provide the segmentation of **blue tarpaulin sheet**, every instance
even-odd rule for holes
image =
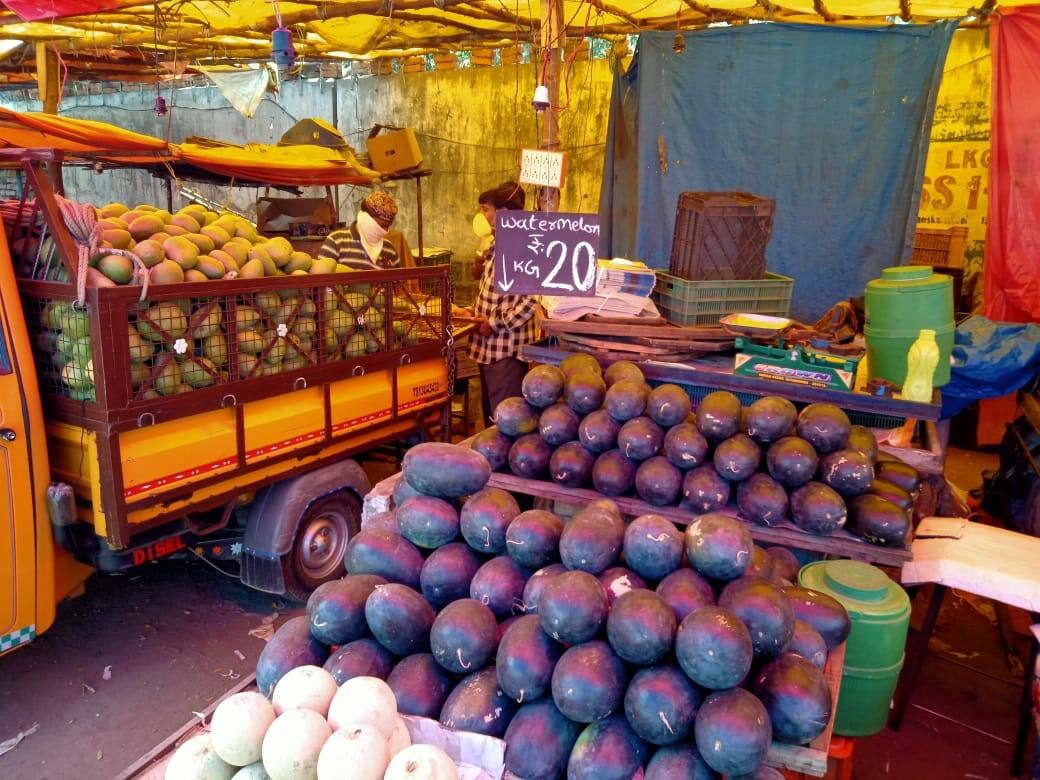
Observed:
[[[682,191],[744,191],[775,199],[776,209],[767,258],[768,270],[795,277],[792,314],[812,322],[836,301],[862,295],[866,282],[909,257],[936,95],[955,23],[860,28],[769,23],[686,32],[684,53],[674,52],[675,33],[642,33],[629,70],[615,75],[600,208],[603,255],[638,259],[657,269],[668,269],[678,196]]]

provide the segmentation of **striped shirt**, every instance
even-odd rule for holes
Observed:
[[[319,257],[331,259],[354,270],[376,270],[399,267],[399,259],[396,251],[390,241],[384,237],[382,251],[377,261],[373,262],[361,241],[356,224],[347,229],[338,230],[329,234],[319,251]]]
[[[494,245],[492,244],[483,267],[473,308],[475,316],[487,318],[492,330],[491,335],[483,336],[476,332],[470,335],[470,357],[478,363],[487,364],[509,357],[515,357],[522,345],[538,341],[542,337],[535,315],[538,304],[536,296],[497,293],[494,288]]]

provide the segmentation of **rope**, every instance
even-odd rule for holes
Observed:
[[[87,278],[91,258],[100,250],[101,230],[97,223],[96,211],[93,206],[86,204],[79,204],[57,196],[57,201],[64,221],[72,237],[76,243],[78,252],[76,274],[76,304],[81,307],[85,306]],[[106,247],[104,251],[108,254],[127,257],[133,263],[135,280],[141,287],[140,300],[147,298],[149,279],[148,269],[137,255],[129,251]]]

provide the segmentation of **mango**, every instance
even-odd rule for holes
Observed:
[[[248,240],[251,244],[255,244],[259,237],[256,229],[253,224],[242,218],[238,218],[235,224],[235,236],[241,238]]]
[[[200,255],[207,255],[217,247],[212,239],[202,233],[194,234],[188,233],[182,237],[194,244],[199,250]]]
[[[262,262],[258,259],[252,259],[240,266],[238,274],[238,278],[261,278],[265,276],[265,270]]]
[[[135,362],[130,364],[130,375],[133,387],[138,388],[146,382],[150,378],[152,369],[150,365],[142,362]]]
[[[337,263],[335,269],[335,273],[348,273],[353,270],[349,266]]]
[[[246,246],[244,241],[240,242],[233,239],[223,245],[222,250],[234,259],[239,267],[245,264],[249,259],[248,255],[250,247]]]
[[[152,306],[139,316],[137,327],[142,337],[153,343],[172,342],[184,335],[187,328],[188,321],[182,308],[171,302],[161,302]],[[161,264],[155,268],[162,268]]]
[[[313,261],[308,272],[313,275],[336,273],[336,268],[339,264],[333,259],[329,258],[318,258]]]
[[[314,301],[308,298],[305,298],[300,302],[298,312],[299,316],[314,318],[317,314],[317,307]]]
[[[181,236],[174,236],[163,243],[163,250],[167,258],[175,262],[186,270],[194,268],[200,254],[199,247],[185,237]]]
[[[330,326],[326,325],[324,329],[324,340],[327,354],[332,355],[339,348],[339,338],[335,331]]]
[[[59,325],[63,335],[71,339],[75,339],[88,335],[90,330],[89,319],[89,315],[86,310],[77,308],[71,306],[62,312],[59,321]]]
[[[290,333],[286,338],[286,343],[289,350],[288,355],[309,353],[312,349],[313,343],[311,339],[307,337],[300,336],[294,333]]]
[[[158,209],[151,213],[155,218],[161,219],[164,225],[173,217],[169,211],[162,209]]]
[[[107,230],[118,230],[129,231],[129,225],[121,219],[117,218],[111,218],[97,221],[97,228],[103,232]]]
[[[212,224],[212,226],[216,226],[226,231],[229,235],[234,236],[236,228],[236,221],[238,217],[229,213],[222,213]]]
[[[149,270],[149,281],[153,284],[167,284],[180,283],[185,281],[185,271],[180,265],[171,260],[162,260]]]
[[[200,234],[206,236],[213,242],[215,247],[222,247],[230,241],[231,237],[229,233],[221,227],[214,225],[207,225],[200,230]]]
[[[74,360],[65,365],[61,371],[61,376],[64,383],[73,390],[85,390],[93,385],[94,378],[92,364],[83,365]]]
[[[355,329],[357,324],[354,315],[342,309],[337,309],[326,312],[326,319],[328,324],[333,330],[340,339],[345,336]]]
[[[226,339],[223,333],[217,332],[203,339],[202,346],[203,354],[216,366],[221,368],[227,365],[228,357],[228,352]]]
[[[218,262],[223,266],[225,273],[232,272],[237,272],[239,269],[239,265],[233,257],[222,249],[215,249],[210,253],[210,257]]]
[[[184,282],[204,282],[210,279],[203,273],[195,268],[184,271]]]
[[[257,310],[249,306],[237,306],[235,311],[236,317],[236,326],[239,331],[252,329],[260,320],[260,315]]]
[[[154,234],[163,230],[166,224],[156,215],[144,215],[139,217],[129,224],[129,231],[131,236],[138,241],[145,240]]]
[[[276,237],[271,239],[263,245],[274,263],[277,267],[281,268],[287,265],[292,258],[293,254],[293,248],[289,241],[283,237]]]
[[[316,332],[316,323],[314,319],[298,316],[292,326],[292,331],[302,338],[312,338]]]
[[[205,338],[219,331],[221,325],[223,321],[223,312],[217,301],[213,300],[199,305],[190,317],[189,326],[192,337],[196,339]]]
[[[222,263],[208,255],[203,255],[198,258],[196,269],[205,275],[208,279],[213,280],[222,278],[225,273],[225,269]]]
[[[189,232],[186,228],[173,224],[166,224],[163,231],[169,236],[183,236],[189,234]]]
[[[313,261],[311,257],[307,254],[302,252],[293,252],[289,262],[284,265],[283,269],[286,273],[291,274],[298,270],[306,272],[311,268]]]
[[[194,218],[191,214],[182,211],[171,218],[169,225],[183,228],[188,233],[198,233],[201,228],[199,221]]]
[[[152,238],[138,242],[132,251],[143,263],[146,267],[150,268],[156,265],[164,259],[162,244]]]
[[[161,397],[159,393],[154,389],[149,389],[145,391],[140,396],[142,400],[153,400],[157,399]]]
[[[259,260],[263,267],[265,276],[274,276],[277,267],[265,248],[257,246],[249,250],[248,254],[249,260]]]
[[[179,364],[171,357],[167,358],[165,357],[160,359],[161,367],[155,376],[154,387],[159,394],[164,395],[171,395],[180,392],[183,383]]]
[[[130,210],[122,203],[110,203],[98,210],[98,216],[103,219],[107,219],[113,217],[118,217]]]
[[[176,213],[181,214],[187,214],[192,216],[201,223],[208,210],[204,205],[197,203],[190,203],[182,208]]]
[[[251,378],[254,374],[257,368],[258,360],[255,355],[239,353],[236,356],[236,367],[239,378],[244,379]]]
[[[71,302],[65,301],[52,300],[45,305],[40,315],[40,321],[43,326],[58,331],[61,327],[61,319],[71,307]]]
[[[153,205],[149,204],[140,204],[133,209],[134,211],[143,212],[153,212],[157,211],[157,207]]]
[[[308,275],[308,271],[304,270],[294,270],[288,275],[297,276],[301,276]]]
[[[264,341],[260,334],[253,330],[238,330],[237,335],[237,346],[240,353],[256,355],[260,354],[264,347]]]
[[[295,355],[285,360],[281,367],[283,372],[299,370],[305,368],[313,362],[308,356],[300,355]]]
[[[286,356],[287,350],[285,339],[280,338],[274,330],[267,330],[263,335],[267,354],[263,356],[265,361],[270,365],[280,365]]]
[[[257,308],[269,316],[275,316],[279,314],[282,306],[282,300],[275,292],[260,292],[255,295],[254,302]]]
[[[126,212],[119,217],[127,226],[140,216],[147,215],[148,212],[135,209]]]
[[[213,384],[217,373],[217,367],[208,359],[204,357],[191,357],[181,365],[182,380],[193,388],[207,387]]]
[[[132,325],[128,325],[128,338],[130,358],[132,363],[141,363],[151,358],[154,352],[154,346],[150,343],[145,341],[137,330]]]
[[[220,216],[215,212],[207,210],[203,216],[204,225],[212,225]]]
[[[107,243],[110,247],[120,249],[128,249],[133,239],[131,233],[125,230],[113,229],[109,229],[101,231],[100,237],[103,242]]]
[[[133,263],[129,258],[119,255],[106,255],[99,260],[97,268],[100,272],[117,284],[123,285],[129,283],[133,277],[134,268]]]
[[[364,335],[360,333],[354,333],[347,342],[344,352],[347,357],[357,357],[362,356],[366,353],[367,343]]]
[[[171,237],[170,233],[163,231],[157,233],[152,235],[149,240],[151,240],[161,245],[167,239]]]

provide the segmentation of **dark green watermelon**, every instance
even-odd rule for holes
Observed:
[[[500,687],[506,694],[519,703],[534,701],[549,693],[553,671],[565,648],[549,637],[542,629],[538,615],[524,615],[518,617],[503,635],[498,647],[495,663]]]
[[[456,445],[436,442],[428,442],[413,446],[406,453],[402,462],[402,470],[404,477],[413,488],[422,494],[449,499],[471,495],[483,489],[490,476],[491,468],[487,459],[477,451]]]
[[[582,370],[574,373],[568,377],[565,387],[565,396],[566,402],[578,415],[586,415],[600,408],[605,398],[606,392],[606,386],[601,376],[591,372]]]
[[[618,449],[631,460],[639,462],[646,460],[656,455],[663,447],[664,433],[660,427],[648,417],[638,417],[623,424],[618,434]]]
[[[791,434],[794,429],[798,414],[797,409],[789,400],[776,396],[767,396],[757,400],[745,410],[744,421],[744,429],[748,436],[761,445],[767,445]]]
[[[793,584],[797,582],[798,574],[801,567],[801,563],[791,550],[779,545],[766,548],[766,551],[774,561],[774,572],[776,576]]]
[[[861,452],[868,457],[872,463],[876,461],[878,457],[879,451],[877,440],[873,433],[869,428],[858,425],[851,425],[849,440],[848,439],[847,448]]]
[[[530,479],[540,479],[548,474],[549,464],[553,450],[537,432],[519,437],[510,449],[509,458],[509,468],[515,475]]]
[[[624,559],[627,565],[639,575],[653,581],[659,581],[679,568],[682,564],[684,549],[683,535],[671,520],[654,514],[647,514],[633,520],[626,529],[623,544]]]
[[[505,769],[514,776],[528,780],[559,780],[564,777],[572,748],[582,729],[581,725],[570,720],[561,713],[550,697],[521,706],[514,716],[505,734]]]
[[[568,487],[583,487],[590,481],[596,457],[578,442],[572,441],[561,445],[552,454],[549,465],[549,473],[552,480],[558,484]]]
[[[551,689],[554,702],[565,716],[577,722],[589,723],[606,717],[621,707],[627,683],[627,674],[624,665],[605,642],[597,640],[575,645],[564,652],[557,663],[552,676]]]
[[[400,507],[410,496],[423,495],[409,485],[407,481],[402,477],[396,480],[392,495],[394,507]],[[509,450],[507,446],[506,452]]]
[[[420,575],[420,589],[423,595],[435,610],[439,610],[454,601],[468,597],[470,584],[475,574],[482,564],[482,560],[468,545],[461,543],[450,543],[432,552],[423,565]]]
[[[893,483],[883,479],[875,478],[872,482],[868,491],[871,495],[876,495],[891,502],[896,504],[909,513],[913,509],[914,503],[913,496],[906,490]]]
[[[498,626],[494,615],[488,607],[472,599],[460,599],[443,608],[434,620],[430,632],[429,642],[431,651],[436,661],[448,671],[457,674],[466,674],[484,667],[493,656],[497,644]]]
[[[604,409],[614,419],[622,423],[640,416],[644,412],[650,389],[643,381],[622,380],[616,382],[609,387],[604,398]]]
[[[766,708],[772,725],[773,738],[780,742],[798,745],[807,744],[824,732],[830,719],[832,702],[831,693],[821,670],[799,655],[787,653],[767,665],[756,674],[751,689]]]
[[[375,677],[386,680],[394,666],[394,658],[380,643],[373,639],[359,639],[343,645],[327,659],[323,668],[332,675],[338,685],[356,677]]]
[[[807,406],[800,412],[796,425],[797,435],[809,442],[821,456],[842,449],[847,445],[852,426],[845,412],[831,404],[815,403]]]
[[[519,514],[508,527],[506,549],[509,556],[520,566],[535,570],[548,565],[558,558],[558,549],[564,522],[556,515],[549,511],[533,509]]]
[[[424,653],[409,656],[401,660],[390,673],[387,682],[396,697],[398,711],[402,714],[437,719],[449,694],[454,686],[454,679],[437,663],[432,654]]]
[[[372,575],[348,575],[344,578],[323,583],[312,593],[307,602],[307,612],[312,636],[325,645],[342,645],[370,635],[364,615],[364,606],[368,597],[377,585],[386,584],[386,580],[381,577]]]
[[[344,563],[347,573],[354,575],[368,574],[381,577],[388,582],[398,582],[416,589],[419,585],[419,578],[423,562],[423,556],[416,547],[401,535],[378,529],[366,529],[353,536],[348,544],[344,558]]]
[[[730,516],[718,513],[709,513],[700,516],[687,527],[685,534],[685,550],[691,565],[703,576],[716,580],[733,580],[744,574],[751,561],[753,542],[747,529],[742,522]]]
[[[712,392],[699,402],[695,413],[696,425],[699,431],[710,441],[722,441],[731,437],[740,431],[741,424],[742,408],[739,400],[733,393],[721,390]]]
[[[665,746],[657,750],[646,768],[644,780],[722,780],[722,776],[709,767],[704,761],[693,742],[689,741],[676,745]]]
[[[474,576],[470,588],[470,597],[489,607],[498,619],[504,619],[514,614],[520,614],[524,612],[523,591],[531,572],[520,566],[508,556],[499,556],[485,563]]]
[[[796,619],[794,631],[786,652],[798,655],[805,659],[820,669],[824,668],[828,655],[826,643],[818,631],[806,622]]]
[[[802,620],[814,628],[825,641],[828,651],[832,651],[846,640],[851,630],[851,620],[845,607],[830,595],[813,590],[799,587],[788,587],[783,589],[784,595],[788,598],[797,620]]]
[[[608,388],[617,382],[625,380],[634,381],[645,383],[645,378],[643,372],[635,363],[628,361],[617,361],[608,366],[603,376]]]
[[[691,510],[695,514],[703,514],[717,511],[726,506],[729,501],[732,487],[729,481],[720,476],[712,463],[706,463],[687,472],[683,479],[681,507]]]
[[[506,533],[509,524],[520,512],[516,499],[507,491],[497,488],[487,488],[467,498],[460,513],[460,529],[464,539],[475,551],[491,554],[505,553]]]
[[[539,419],[539,433],[549,446],[557,447],[577,439],[581,419],[567,404],[555,404],[543,410]]]
[[[641,666],[651,666],[662,661],[672,649],[677,623],[673,610],[661,596],[649,590],[636,589],[620,596],[611,607],[607,620],[607,632],[608,642],[617,655],[629,663]]]
[[[737,487],[737,503],[741,516],[754,523],[766,526],[777,525],[786,519],[788,504],[788,497],[784,487],[768,475],[759,473],[755,474]]]
[[[376,640],[394,655],[403,656],[426,651],[429,646],[429,632],[435,617],[433,609],[418,592],[401,584],[378,585],[366,602],[365,613],[369,628]]]
[[[676,468],[686,471],[705,462],[709,449],[708,442],[696,427],[689,423],[681,423],[670,428],[666,433],[663,444],[663,453]]]
[[[842,449],[829,454],[820,460],[819,471],[821,481],[843,496],[852,497],[867,492],[874,478],[873,464],[867,455],[859,451],[850,449]]]
[[[517,708],[516,703],[502,692],[498,685],[496,668],[492,666],[469,675],[461,680],[448,697],[440,714],[440,724],[458,731],[472,732],[498,738],[503,736]]]
[[[528,403],[537,408],[544,408],[555,404],[562,396],[566,377],[559,368],[549,365],[539,365],[527,372],[522,382],[521,391],[524,398]]]
[[[874,544],[897,547],[904,547],[911,526],[907,512],[896,504],[877,495],[867,494],[851,499],[849,504],[848,523],[847,527],[850,532]]]
[[[396,519],[399,533],[418,547],[433,550],[452,542],[459,534],[459,516],[454,506],[443,499],[427,496],[415,496],[405,501],[396,511]]]
[[[596,375],[602,375],[603,371],[599,361],[591,355],[583,353],[572,353],[562,360],[558,367],[568,380],[573,374],[580,372],[591,372]]]
[[[739,433],[718,444],[713,455],[713,463],[716,470],[724,478],[732,482],[740,482],[749,478],[757,471],[761,460],[761,450],[755,442],[745,434]]]
[[[747,627],[751,635],[755,658],[768,660],[778,657],[785,649],[793,636],[795,616],[791,605],[781,589],[769,581],[756,577],[744,577],[728,584],[719,595],[719,606],[731,611],[739,617]]]
[[[690,613],[704,606],[713,606],[716,601],[714,591],[710,583],[691,568],[680,568],[665,577],[659,584],[655,591],[659,595],[671,606],[676,617],[677,623],[681,623]]]
[[[594,464],[592,472],[592,479],[593,485],[598,492],[605,496],[618,496],[623,495],[631,490],[634,484],[637,467],[635,463],[624,455],[620,449],[614,449],[599,455]]]
[[[501,471],[508,463],[508,454],[513,442],[511,438],[500,432],[497,426],[491,426],[476,434],[471,444],[471,448],[484,456],[493,471]],[[408,484],[402,478],[401,483]]]
[[[299,666],[308,665],[322,666],[329,654],[329,648],[313,637],[310,630],[310,623],[306,614],[288,620],[277,629],[260,654],[256,669],[256,683],[261,693],[270,698],[277,683],[288,671]]]
[[[572,751],[567,767],[567,780],[638,780],[648,755],[647,747],[631,728],[625,718],[619,715],[592,723],[582,731]]]
[[[679,667],[674,665],[666,664],[639,670],[632,678],[624,699],[624,711],[629,724],[640,738],[654,745],[669,745],[685,740],[692,731],[697,711],[702,699],[701,694]]]
[[[503,399],[494,410],[493,421],[502,433],[511,437],[518,437],[537,432],[539,428],[539,410],[530,404],[522,397],[517,396]]]
[[[810,482],[791,493],[790,508],[791,518],[795,525],[807,532],[819,535],[829,535],[843,527],[846,523],[847,511],[845,503],[841,496],[830,487],[819,482]]]
[[[876,477],[896,485],[909,493],[913,493],[920,487],[921,479],[920,473],[913,467],[900,461],[887,461],[878,461],[875,470]]]
[[[752,694],[740,687],[729,690],[713,693],[703,702],[697,714],[694,731],[697,748],[708,765],[718,772],[731,776],[745,775],[754,772],[765,756],[772,741],[772,731],[769,716],[763,704]]]
[[[641,499],[654,506],[665,506],[674,504],[681,490],[683,478],[682,473],[663,456],[654,456],[640,464],[636,471],[635,484],[636,491]]]
[[[773,560],[765,551],[765,550],[756,544],[753,548],[751,562],[745,573],[744,577],[758,577],[771,581],[773,578],[774,565]]]
[[[616,447],[620,424],[610,416],[606,410],[597,410],[587,415],[579,425],[579,441],[588,451],[594,454],[600,454]]]
[[[677,385],[671,384],[662,384],[651,391],[646,403],[646,414],[665,430],[684,422],[690,414],[692,406],[690,398],[686,391]]]
[[[552,578],[567,571],[566,567],[561,563],[555,563],[537,570],[528,580],[523,591],[524,610],[526,614],[538,614],[541,597],[545,587]]]
[[[568,569],[585,571],[597,575],[613,565],[618,561],[624,540],[625,528],[624,521],[611,512],[590,505],[583,508],[566,523],[560,539],[559,551],[562,562]]]
[[[609,607],[613,606],[617,599],[623,595],[634,590],[647,589],[646,583],[636,574],[630,570],[623,567],[612,567],[601,573],[597,578],[606,593]]]
[[[818,456],[810,443],[797,437],[785,437],[772,444],[767,451],[766,460],[769,474],[781,484],[789,488],[803,485],[810,481],[815,474],[818,466]]]
[[[706,606],[689,613],[678,627],[675,642],[675,656],[680,666],[689,678],[702,687],[713,690],[719,690],[737,686],[744,680],[751,668],[754,653],[752,639],[748,629],[736,614],[725,608],[714,606]]]
[[[538,614],[543,631],[553,639],[564,644],[573,645],[588,641],[596,635],[606,621],[609,607],[606,593],[595,576],[583,571],[569,571],[552,578],[545,586],[538,602]]]

